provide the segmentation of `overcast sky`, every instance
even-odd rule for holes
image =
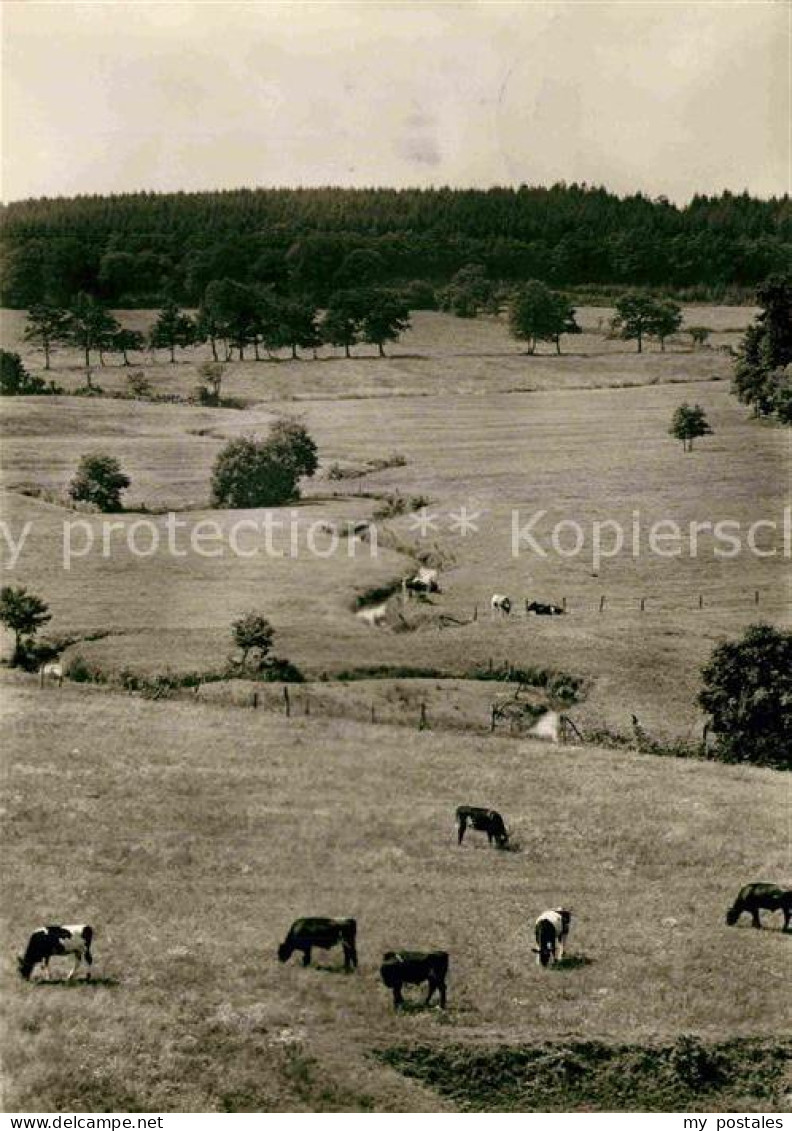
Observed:
[[[764,196],[790,191],[790,5],[786,2],[545,2],[337,2],[207,2],[203,0],[85,3],[6,0],[3,4],[3,200],[45,195],[283,185],[487,186],[584,181],[625,193],[638,190],[684,202],[695,192],[748,191]]]

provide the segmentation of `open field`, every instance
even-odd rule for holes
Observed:
[[[405,395],[476,394],[522,390],[601,387],[728,379],[731,361],[718,347],[736,346],[740,335],[756,313],[752,307],[684,307],[685,324],[711,327],[710,349],[693,351],[685,333],[668,342],[664,353],[653,342],[638,356],[634,343],[604,338],[612,310],[606,307],[580,307],[577,315],[583,334],[563,339],[564,357],[558,358],[553,345],[542,344],[536,356],[527,356],[525,344],[511,338],[504,320],[488,317],[466,320],[435,312],[413,312],[412,329],[388,349],[388,358],[380,359],[374,346],[356,345],[351,361],[344,358],[342,349],[322,348],[316,361],[307,356],[294,362],[286,351],[271,361],[229,363],[222,393],[246,402]],[[177,364],[170,364],[166,351],[131,353],[129,369],[114,355],[103,368],[94,354],[93,381],[108,393],[125,391],[128,373],[143,371],[159,395],[193,396],[200,362],[212,359],[209,346],[177,353]],[[43,372],[43,355],[23,342],[24,311],[2,311],[2,335],[5,348],[21,352],[31,371]],[[84,357],[78,350],[56,349],[49,376],[70,392],[84,384]],[[117,311],[123,325],[146,332],[154,320],[156,311]]]
[[[788,790],[777,772],[589,749],[550,752],[540,744],[429,734],[335,720],[285,719],[198,704],[154,703],[72,686],[43,698],[29,680],[3,681],[4,913],[2,964],[7,1110],[360,1110],[431,1111],[478,1105],[532,1110],[528,1078],[521,1099],[519,1073],[509,1072],[507,1092],[499,1091],[504,1059],[554,1041],[555,1103],[593,1108],[573,1087],[558,1100],[558,1064],[598,1041],[625,1046],[633,1068],[606,1102],[630,1109],[673,1102],[672,1090],[658,1095],[635,1068],[684,1032],[708,1042],[750,1036],[727,1080],[699,1092],[682,1089],[675,1102],[686,1110],[783,1111],[792,1083],[783,1039],[789,1007],[789,938],[778,930],[727,929],[722,916],[741,882],[785,874]],[[76,909],[97,927],[95,985],[24,985],[15,974],[12,956],[38,921],[72,920]],[[375,970],[384,948],[423,945],[447,947],[451,954],[450,1009],[394,1013]],[[274,951],[293,917],[308,912],[357,916],[362,969],[346,978],[333,951],[319,958],[322,970],[278,965]],[[567,966],[543,972],[532,962],[530,931],[536,913],[564,899],[575,913]],[[454,840],[453,809],[473,799],[501,808],[522,851],[490,851],[472,835],[460,850]],[[421,1047],[427,1072],[446,1097],[404,1077],[373,1053]]]
[[[104,398],[5,398],[0,416],[3,581],[40,593],[54,614],[46,634],[76,638],[62,656],[112,681],[168,675],[213,680],[163,703],[73,683],[39,692],[34,676],[2,675],[4,823],[5,1106],[11,1110],[383,1111],[588,1109],[783,1110],[792,1091],[785,1023],[789,1005],[789,935],[725,928],[724,910],[744,882],[789,879],[789,783],[776,772],[584,746],[556,748],[488,727],[491,705],[517,690],[507,672],[570,673],[582,680],[582,699],[569,712],[581,730],[632,736],[631,715],[658,742],[697,741],[703,721],[696,704],[701,668],[716,644],[759,619],[790,624],[789,431],[751,420],[729,393],[730,359],[716,349],[691,352],[681,342],[641,356],[595,332],[608,311],[589,308],[566,356],[526,357],[498,322],[421,314],[393,357],[232,363],[223,389],[242,409]],[[322,465],[296,505],[273,511],[209,510],[210,467],[228,437],[263,432],[281,414],[298,414],[318,444]],[[23,985],[11,960],[30,928],[59,920],[96,925],[97,979],[92,987]],[[449,1011],[393,1010],[375,975],[385,948],[447,946],[452,964]],[[320,913],[358,917],[362,971],[344,978],[332,952],[317,971],[277,965],[274,949],[295,916]],[[276,653],[297,665],[308,681],[291,687],[292,718],[283,718],[283,685],[219,679],[231,651],[230,622],[252,608],[272,620]],[[68,509],[62,495],[82,453],[98,449],[115,454],[132,480],[124,514],[103,516]],[[534,967],[529,932],[537,913],[564,900],[575,912],[569,963],[547,973]],[[501,808],[519,851],[498,852],[454,841],[453,808],[463,802]],[[422,602],[389,598],[385,624],[373,629],[355,615],[360,602],[373,606],[423,559],[440,566],[441,592]],[[715,432],[686,454],[666,430],[680,401],[700,402]],[[712,326],[716,344],[736,344],[751,310],[691,308],[687,321]],[[170,366],[162,358],[142,365],[160,393],[190,396],[196,361]],[[57,355],[52,377],[72,389],[83,383],[78,357]],[[651,549],[649,528],[668,520],[681,529],[669,555]],[[36,369],[40,360],[19,345],[22,315],[5,318],[6,343]],[[565,617],[525,617],[525,599],[566,604]],[[110,365],[94,376],[106,391],[124,389],[125,369]],[[511,595],[514,615],[493,620],[488,604],[494,592]],[[709,531],[689,526],[727,520],[740,550]],[[347,524],[373,519],[374,541],[351,541]],[[522,696],[534,706],[550,702],[540,679]],[[710,1054],[677,1042],[682,1034],[721,1046]],[[540,512],[530,529],[537,545],[513,539]],[[603,526],[600,561],[594,559],[595,523]],[[569,553],[575,523],[582,533],[580,552]]]
[[[55,615],[52,631],[110,635],[76,647],[83,657],[109,671],[210,671],[222,666],[229,651],[230,620],[252,606],[268,615],[277,629],[277,649],[313,678],[362,667],[399,666],[463,675],[491,663],[572,671],[588,680],[588,694],[578,716],[587,727],[627,731],[632,713],[659,738],[694,738],[702,725],[695,704],[700,668],[716,642],[761,617],[779,623],[789,614],[789,569],[781,531],[790,457],[787,431],[750,421],[722,383],[688,383],[684,395],[703,404],[716,433],[685,455],[666,430],[681,393],[674,385],[507,394],[359,397],[300,401],[299,411],[319,445],[323,468],[299,507],[273,512],[277,521],[297,528],[295,557],[287,529],[276,537],[272,555],[250,534],[241,540],[246,557],[234,555],[227,541],[232,522],[262,522],[265,513],[206,511],[210,467],[225,437],[261,430],[294,403],[275,400],[240,411],[100,399],[18,398],[3,406],[3,484],[8,487],[31,484],[62,491],[84,451],[99,447],[116,455],[132,478],[127,505],[179,510],[190,528],[210,518],[224,531],[215,556],[132,555],[125,539],[140,515],[119,516],[103,557],[99,521],[9,491],[2,507],[13,532],[33,523],[13,575],[47,597]],[[393,607],[389,627],[373,631],[351,614],[357,598],[414,568],[414,555],[429,550],[443,563],[442,594],[425,606]],[[426,499],[436,526],[422,538],[409,514],[380,521],[378,553],[344,542],[327,558],[306,552],[308,527],[368,518],[387,494]],[[521,610],[524,598],[567,603],[569,616],[492,623],[487,606],[492,592],[509,593]],[[690,522],[738,522],[742,552],[717,557],[727,547],[704,532],[693,556]],[[618,522],[626,537],[620,553],[593,561],[593,525]],[[664,519],[678,523],[683,535],[673,557],[650,552],[648,528]],[[586,537],[579,555],[565,556],[551,545],[556,522],[577,522]],[[537,512],[546,512],[532,529],[546,556],[524,543],[513,553],[512,515],[521,527]],[[78,522],[70,570],[63,570],[63,522]],[[777,524],[758,535],[759,556],[746,548],[747,529],[758,518]],[[334,463],[362,471],[357,478],[332,481],[327,472]],[[462,506],[475,516],[476,533],[453,528]],[[370,461],[386,459],[397,452],[404,465],[366,473]],[[648,359],[688,364],[696,355],[650,354]],[[477,611],[476,622],[439,629],[441,614],[468,623]],[[601,547],[610,555],[616,537],[605,527]],[[635,515],[641,524],[637,556],[631,539]],[[166,517],[152,518],[164,548]],[[83,557],[88,525],[95,543]],[[397,631],[401,612],[413,631]],[[622,370],[635,356],[617,354]]]

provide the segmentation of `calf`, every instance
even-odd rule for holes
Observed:
[[[344,968],[348,972],[359,964],[356,948],[356,920],[351,918],[338,919],[322,917],[300,918],[293,923],[284,941],[278,948],[278,957],[281,962],[286,962],[296,949],[303,952],[303,966],[310,965],[312,948],[328,949],[340,943],[344,958]]]
[[[86,974],[86,980],[90,980],[91,974],[90,967],[93,961],[91,947],[94,931],[90,925],[50,925],[36,930],[30,935],[24,955],[18,957],[18,970],[23,979],[29,980],[35,966],[39,963],[43,964],[47,980],[50,976],[49,964],[51,956],[72,955],[74,959],[73,967],[66,979],[71,980],[84,959],[89,968]]]
[[[434,992],[438,990],[441,1009],[446,1007],[446,982],[449,966],[449,954],[444,951],[403,951],[389,951],[384,954],[380,972],[382,981],[393,993],[394,1007],[398,1008],[404,1001],[402,991],[404,984],[413,984],[428,983],[428,991],[425,1004],[429,1004]]]
[[[439,593],[440,591],[438,580],[438,570],[421,567],[415,575],[409,578],[405,579],[403,583],[406,590],[410,593]]]
[[[529,603],[526,599],[525,611],[527,615],[536,615],[557,616],[564,615],[565,610],[562,607],[551,604],[545,604],[534,601]]]
[[[509,616],[512,605],[510,598],[508,596],[500,594],[493,594],[490,602],[491,616]]]
[[[735,925],[745,911],[751,914],[753,927],[759,929],[761,925],[759,913],[760,909],[772,911],[781,910],[784,916],[784,931],[789,930],[792,919],[792,890],[784,889],[772,884],[759,882],[749,884],[741,888],[734,903],[725,916],[728,925]]]
[[[499,848],[503,848],[508,842],[508,834],[501,816],[496,810],[469,806],[459,806],[456,811],[456,820],[458,831],[458,844],[462,844],[468,822],[474,830],[486,832],[490,846],[494,841]]]
[[[551,961],[561,960],[564,955],[565,942],[569,932],[571,920],[571,911],[559,907],[542,913],[537,919],[535,925],[535,937],[537,945],[534,949],[537,956],[537,963],[544,967],[548,966]]]

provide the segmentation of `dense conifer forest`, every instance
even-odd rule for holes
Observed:
[[[419,280],[442,286],[465,264],[480,264],[492,279],[508,283],[537,279],[568,288],[655,287],[689,298],[721,300],[746,296],[760,280],[792,266],[792,204],[788,196],[766,200],[725,192],[716,197],[696,196],[684,207],[638,194],[623,199],[599,187],[559,184],[552,187],[493,188],[489,190],[423,189],[244,189],[214,192],[75,197],[14,202],[3,208],[2,302],[21,309],[40,302],[62,303],[78,292],[87,292],[117,307],[159,305],[165,298],[196,305],[213,279],[260,284],[322,303],[337,289],[365,282],[386,287]]]

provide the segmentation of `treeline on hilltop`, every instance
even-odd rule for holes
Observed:
[[[81,291],[114,306],[155,306],[167,298],[197,306],[211,281],[222,279],[267,286],[323,304],[333,292],[365,283],[385,287],[421,280],[442,287],[467,264],[480,264],[491,278],[512,284],[531,279],[566,287],[658,287],[695,297],[716,299],[746,291],[771,274],[788,271],[792,262],[792,203],[788,196],[766,200],[726,192],[716,197],[696,196],[684,208],[639,194],[622,199],[601,188],[562,184],[547,188],[496,188],[488,190],[292,189],[246,189],[217,192],[75,197],[14,202],[3,208],[2,303],[21,309],[40,303],[64,303]]]

